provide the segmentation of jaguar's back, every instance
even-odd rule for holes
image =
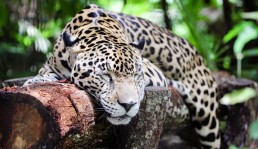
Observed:
[[[202,58],[194,48],[186,40],[175,35],[169,31],[158,26],[146,20],[128,15],[120,14],[103,10],[95,5],[89,5],[77,14],[65,27],[55,46],[54,52],[54,56],[50,58],[41,70],[38,76],[33,80],[29,80],[26,84],[42,81],[56,80],[68,78],[80,87],[85,89],[99,99],[106,112],[112,115],[107,119],[113,124],[126,124],[130,122],[131,117],[135,116],[139,109],[139,104],[143,97],[144,86],[165,86],[168,84],[176,88],[181,94],[190,111],[191,117],[203,148],[220,148],[219,124],[216,114],[218,106],[216,99],[217,93],[217,86],[209,70],[204,63]],[[121,84],[124,80],[129,85],[124,88]],[[131,91],[131,97],[125,91]],[[142,60],[141,55],[144,57]]]

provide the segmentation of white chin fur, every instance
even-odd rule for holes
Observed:
[[[124,117],[107,117],[107,120],[114,125],[126,125],[131,121],[131,117],[127,116],[122,116]]]

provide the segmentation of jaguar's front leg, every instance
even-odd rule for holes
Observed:
[[[38,75],[31,79],[29,79],[25,82],[23,86],[26,86],[30,84],[36,84],[42,82],[50,82],[57,81],[61,79],[64,79],[63,75],[59,75],[55,72],[54,71],[51,65],[48,65],[51,63],[51,59],[53,58],[50,58],[42,67],[39,71]]]

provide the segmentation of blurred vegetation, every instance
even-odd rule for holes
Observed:
[[[177,34],[189,40],[198,50],[204,58],[208,66],[213,70],[226,70],[238,76],[258,80],[258,63],[256,59],[258,58],[258,2],[255,0],[201,0],[197,1],[193,0],[113,0],[54,0],[2,0],[0,3],[0,82],[7,79],[35,75],[40,67],[51,53],[55,40],[67,22],[79,11],[85,6],[89,4],[94,3],[106,9],[119,12],[122,12],[145,18],[171,30]]]
[[[220,104],[225,105],[234,105],[243,103],[249,100],[257,100],[257,90],[254,89],[249,87],[245,87],[247,88],[238,89],[234,90],[230,93],[225,94],[220,100]],[[252,121],[248,127],[248,131],[249,137],[251,140],[258,140],[258,121],[257,119],[253,121]],[[249,149],[246,147],[238,147],[234,145],[231,145],[227,148],[232,149]],[[257,116],[257,110],[252,112],[256,113]],[[251,102],[255,104],[257,103],[255,102]],[[249,147],[252,148],[254,147]],[[220,122],[222,122],[221,120]],[[257,108],[257,105],[256,106]]]

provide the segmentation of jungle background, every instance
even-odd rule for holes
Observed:
[[[214,71],[221,70],[225,70],[237,76],[252,79],[258,81],[258,64],[257,60],[258,56],[258,1],[256,0],[161,0],[67,0],[2,0],[0,3],[0,82],[7,79],[35,75],[45,61],[50,55],[57,37],[67,22],[86,5],[94,3],[106,9],[114,11],[126,13],[145,18],[169,29],[176,34],[185,38],[191,42],[198,50],[204,58],[210,69]]]

